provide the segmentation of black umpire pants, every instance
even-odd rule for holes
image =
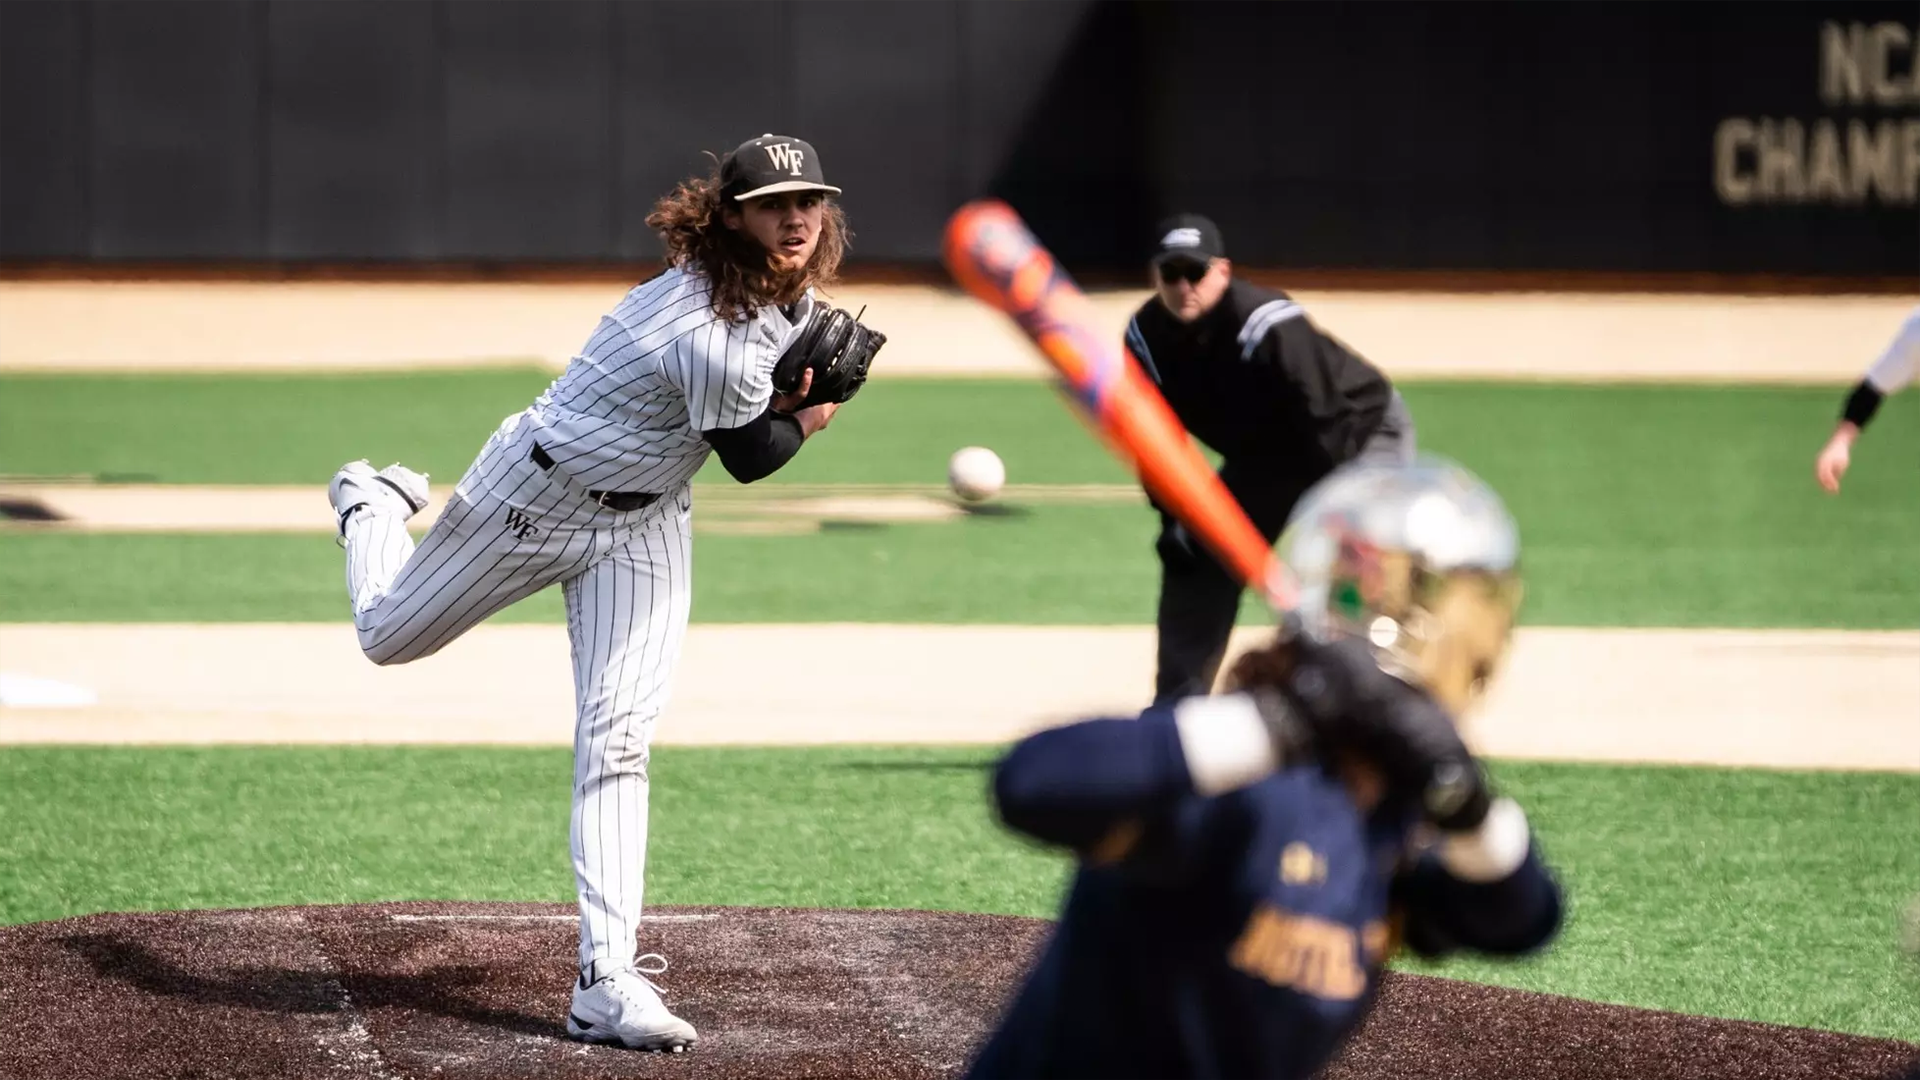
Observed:
[[[1184,696],[1210,694],[1223,661],[1244,589],[1201,541],[1162,508],[1161,529],[1155,547],[1163,570],[1157,614],[1157,667],[1154,704],[1163,704]],[[1296,504],[1317,479],[1285,477],[1270,467],[1227,461],[1220,470],[1220,478],[1270,546],[1277,540]],[[1396,392],[1382,425],[1353,462],[1383,461],[1411,461],[1416,451],[1416,439],[1412,418]]]

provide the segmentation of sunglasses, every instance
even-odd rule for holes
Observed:
[[[1160,280],[1168,286],[1183,280],[1191,284],[1197,284],[1206,276],[1210,269],[1210,264],[1179,261],[1162,264],[1159,268]]]

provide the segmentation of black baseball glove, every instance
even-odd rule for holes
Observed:
[[[1451,716],[1433,697],[1381,670],[1363,640],[1347,637],[1321,645],[1301,634],[1291,640],[1292,661],[1278,672],[1264,672],[1252,680],[1281,761],[1300,760],[1314,749],[1353,752],[1379,769],[1390,788],[1420,804],[1428,819],[1445,831],[1476,828],[1488,813],[1492,794],[1481,768],[1462,740]],[[1280,698],[1285,706],[1276,708],[1271,697]]]
[[[872,359],[887,340],[885,335],[864,326],[857,317],[830,305],[817,303],[808,324],[775,364],[772,380],[775,391],[784,395],[798,390],[805,372],[811,370],[814,378],[801,408],[827,403],[841,403],[850,399],[865,382]]]

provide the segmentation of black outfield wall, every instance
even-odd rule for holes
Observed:
[[[944,217],[964,199],[988,192],[1009,198],[1071,265],[1135,266],[1157,215],[1181,207],[1214,215],[1243,264],[1359,269],[1566,270],[1920,277],[1920,2],[1142,3],[1129,0],[635,0],[10,0],[0,4],[0,259],[9,262],[599,262],[657,257],[643,220],[650,201],[715,152],[767,130],[813,140],[852,217],[860,260],[931,263]]]

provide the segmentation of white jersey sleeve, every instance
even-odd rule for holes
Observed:
[[[676,340],[671,359],[663,367],[667,379],[683,394],[690,426],[695,433],[740,426],[754,419],[769,406],[772,395],[772,366],[777,357],[766,345],[753,340],[748,329],[715,321]]]
[[[1864,379],[1883,395],[1893,394],[1908,385],[1920,371],[1920,307],[1916,307],[1906,318],[1892,342],[1867,370]]]

